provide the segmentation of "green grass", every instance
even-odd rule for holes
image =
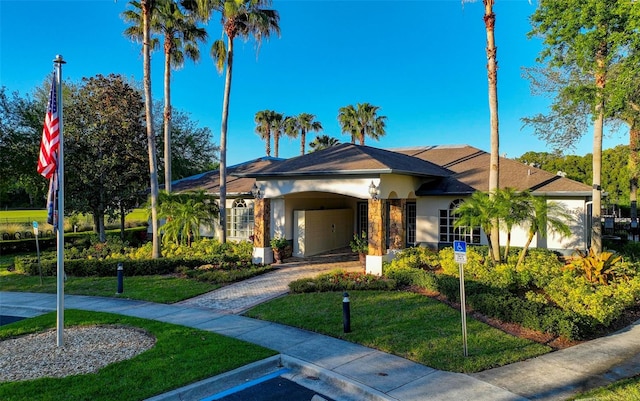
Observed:
[[[220,288],[221,284],[215,284],[174,276],[157,275],[145,276],[124,277],[122,294],[116,294],[117,288],[117,277],[69,277],[65,284],[65,294],[113,297],[117,297],[161,303],[175,303]],[[17,255],[1,255],[0,260],[0,288],[4,291],[48,293],[57,293],[57,277],[43,277],[43,284],[41,285],[39,276],[30,276],[8,271],[7,267],[13,264],[13,258]]]
[[[36,221],[40,224],[45,224],[47,219],[47,212],[45,208],[40,210],[0,210],[0,224],[7,223],[26,223],[30,224],[32,221]],[[135,209],[125,217],[126,221],[148,221],[146,209]]]
[[[343,334],[342,311],[342,293],[334,292],[289,295],[258,306],[248,311],[247,316],[280,323],[322,333],[400,356],[437,369],[458,372],[476,372],[537,356],[552,351],[549,347],[527,340],[512,336],[471,318],[467,319],[468,335],[468,357],[464,357],[460,313],[444,304],[421,295],[406,292],[354,291],[350,293],[351,307],[351,333]]]
[[[161,303],[172,303],[184,300],[220,288],[221,284],[213,284],[175,276],[154,275],[150,276],[144,276],[124,277],[123,282],[123,294],[117,294],[117,277],[69,277],[64,286],[65,294],[126,298]],[[0,260],[0,287],[4,291],[47,293],[57,293],[57,277],[43,277],[43,284],[41,285],[39,276],[29,276],[7,271]]]
[[[4,401],[39,400],[43,401],[56,400],[74,401],[78,400],[107,401],[122,399],[133,400],[142,400],[205,378],[210,377],[276,354],[274,351],[238,340],[213,333],[160,322],[112,314],[67,310],[65,316],[65,326],[106,324],[135,327],[145,330],[157,339],[155,347],[131,359],[109,365],[96,373],[71,376],[64,378],[44,378],[27,381],[0,383],[0,399]],[[0,327],[0,339],[4,339],[54,328],[56,321],[55,312]]]
[[[619,381],[607,386],[590,391],[579,395],[571,400],[587,400],[610,401],[619,401],[640,400],[640,376],[636,376],[631,378]]]

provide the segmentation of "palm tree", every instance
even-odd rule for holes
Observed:
[[[350,135],[352,144],[355,144],[357,135],[359,131],[358,126],[357,112],[353,105],[349,105],[340,108],[339,111],[338,120],[342,128],[342,132]]]
[[[557,202],[549,201],[544,197],[532,196],[528,204],[528,218],[526,222],[529,228],[527,240],[519,256],[516,267],[520,266],[524,260],[529,246],[536,234],[546,237],[547,232],[558,234],[562,237],[566,237],[572,234],[569,226],[565,223],[571,221],[572,217],[565,207]]]
[[[321,150],[334,146],[338,145],[340,143],[338,139],[333,137],[330,137],[326,135],[316,136],[316,138],[309,144],[312,149],[310,152]]]
[[[276,112],[269,110],[263,110],[256,113],[254,120],[257,125],[255,129],[256,133],[265,141],[265,151],[267,157],[271,156],[271,146],[270,148],[271,138],[272,122],[275,117]]]
[[[165,175],[165,190],[171,192],[172,171],[171,166],[171,128],[172,112],[170,91],[171,87],[171,69],[180,69],[184,64],[185,56],[194,61],[198,61],[200,56],[198,42],[205,41],[207,37],[206,31],[198,27],[193,16],[185,15],[174,0],[156,0],[157,2],[152,16],[151,31],[162,35],[164,42],[163,50],[165,58],[164,83],[164,153]],[[125,21],[133,23],[125,32],[129,37],[140,37],[141,33],[140,24],[140,14],[128,9],[123,15]],[[153,39],[153,49],[157,47],[158,41]]]
[[[361,146],[365,144],[365,138],[369,137],[376,140],[385,135],[386,116],[378,116],[377,112],[381,108],[368,103],[358,103],[355,107],[351,105],[340,108],[338,119],[341,125],[343,133],[347,133],[351,135],[351,140],[354,144],[357,136]]]
[[[299,122],[301,143],[301,155],[305,155],[306,137],[306,133],[311,131],[318,132],[323,129],[322,125],[319,121],[315,121],[316,116],[312,114],[306,113],[302,113],[297,117]]]
[[[495,199],[495,207],[497,208],[498,218],[503,225],[507,233],[507,237],[504,254],[504,260],[507,262],[510,248],[511,234],[513,227],[520,224],[529,218],[530,209],[529,206],[531,195],[529,191],[519,192],[512,188],[499,189],[496,194]]]
[[[495,42],[495,14],[493,11],[493,6],[496,0],[483,0],[484,8],[484,19],[487,41],[486,49],[487,61],[488,89],[488,97],[490,116],[490,164],[488,190],[491,197],[495,196],[495,194],[499,187],[499,128],[498,109],[497,86],[497,48]],[[499,258],[500,255],[499,226],[496,221],[493,225],[493,231],[492,235],[495,239],[491,250],[494,258]],[[477,0],[462,0],[462,2],[473,2]]]
[[[211,54],[219,72],[222,72],[226,64],[221,130],[219,170],[220,174],[220,208],[221,242],[226,244],[226,168],[227,130],[233,66],[233,59],[234,41],[237,36],[247,40],[252,37],[259,48],[263,38],[269,38],[272,33],[280,34],[279,15],[276,10],[267,9],[263,8],[271,4],[270,0],[190,0],[185,3],[186,8],[196,9],[201,18],[207,20],[211,17],[212,11],[221,11],[222,15],[221,21],[223,28],[223,33],[227,38],[226,45],[223,39],[216,40],[211,49]]]
[[[285,125],[285,120],[283,114],[275,112],[272,119],[271,124],[271,131],[273,136],[274,146],[274,155],[276,158],[279,157],[279,139],[284,135],[286,126]]]
[[[498,109],[497,86],[497,48],[495,44],[495,37],[494,33],[495,25],[495,15],[493,11],[494,0],[483,0],[484,8],[485,9],[484,18],[487,40],[486,52],[487,56],[488,90],[490,117],[490,159],[489,182],[488,189],[491,197],[493,197],[499,188],[499,130]],[[492,235],[495,240],[492,245],[493,258],[500,259],[499,225],[494,221]]]
[[[494,263],[500,259],[495,257],[491,251],[491,246],[494,239],[492,235],[493,224],[497,219],[498,210],[495,206],[494,198],[485,192],[478,191],[473,193],[470,197],[457,207],[454,213],[457,217],[454,223],[454,227],[462,229],[466,229],[476,227],[480,227],[485,234],[489,245],[489,256]]]
[[[140,3],[133,1],[129,2],[134,8],[138,8],[141,12],[143,53],[143,79],[147,136],[150,177],[150,199],[152,234],[152,259],[160,258],[161,255],[160,248],[158,218],[157,208],[159,191],[157,169],[155,137],[153,127],[151,81],[150,54],[152,43],[151,33],[152,16],[155,5],[155,0],[141,0]]]
[[[299,122],[297,118],[293,116],[286,116],[283,123],[284,127],[284,134],[290,138],[295,139],[297,138],[300,132]]]
[[[163,243],[173,242],[177,244],[184,244],[191,246],[192,241],[200,238],[200,227],[212,228],[215,224],[215,220],[218,210],[214,199],[203,191],[197,191],[188,193],[174,194],[166,192],[160,195],[159,210],[160,217],[166,219],[166,223],[163,227],[164,232]]]

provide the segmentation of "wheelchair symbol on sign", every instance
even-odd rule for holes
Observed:
[[[466,242],[462,241],[454,241],[454,252],[466,253]]]

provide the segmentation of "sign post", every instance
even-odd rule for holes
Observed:
[[[460,302],[462,326],[463,346],[464,357],[468,357],[467,336],[466,313],[465,285],[464,287],[464,265],[467,261],[466,248],[466,242],[462,241],[454,241],[454,260],[459,263],[460,287]]]

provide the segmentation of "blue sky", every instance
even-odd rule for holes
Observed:
[[[387,116],[387,135],[377,142],[369,139],[365,144],[384,148],[446,144],[467,144],[489,151],[489,130],[484,23],[482,1],[462,4],[460,0],[377,1],[371,0],[275,0],[272,6],[280,12],[282,35],[263,43],[257,56],[253,42],[237,40],[229,118],[228,161],[231,165],[266,154],[264,143],[255,132],[254,116],[257,111],[271,109],[291,116],[303,112],[314,114],[324,127],[323,133],[345,142],[350,138],[341,133],[337,118],[339,107],[366,101],[381,107],[379,114]],[[124,0],[62,1],[0,0],[0,84],[25,95],[46,80],[52,69],[52,59],[60,53],[67,62],[63,71],[63,79],[75,81],[98,74],[118,73],[138,81],[142,81],[142,59],[140,45],[130,41],[121,33],[126,27],[119,14],[128,7]],[[500,153],[512,158],[529,151],[552,151],[528,129],[522,129],[521,118],[545,111],[549,100],[530,94],[529,83],[521,77],[521,67],[535,65],[541,41],[525,37],[530,28],[528,17],[535,11],[536,1],[498,0],[495,5],[499,71],[498,82],[500,137]],[[192,118],[213,131],[214,143],[219,143],[224,76],[217,73],[209,54],[211,41],[221,36],[219,18],[215,15],[208,27],[210,42],[201,48],[201,60],[196,64],[190,61],[172,75],[172,104],[178,109],[189,112]],[[154,99],[162,99],[163,55],[157,51],[152,57],[152,88]],[[283,138],[280,145],[280,158],[300,155],[300,141]],[[587,132],[576,149],[567,152],[581,155],[592,152],[591,132]],[[626,142],[624,135],[614,134],[605,138],[604,149]],[[307,143],[316,135],[310,133]]]

